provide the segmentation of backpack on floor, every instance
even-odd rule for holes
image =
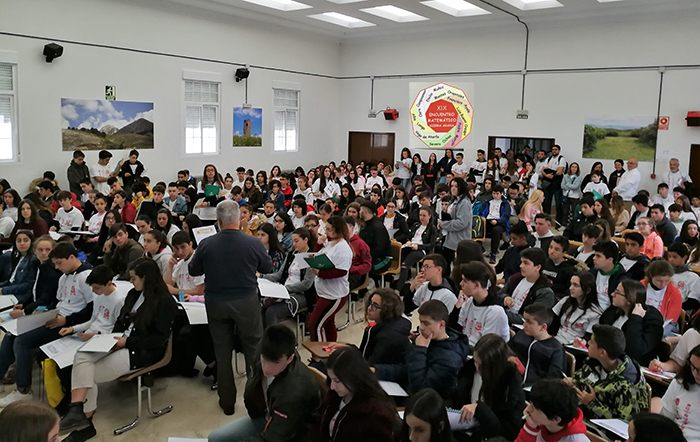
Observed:
[[[483,223],[483,218],[477,215],[473,215],[472,224],[472,232],[471,239],[480,239],[485,237],[485,226]]]

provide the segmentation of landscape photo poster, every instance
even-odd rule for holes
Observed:
[[[262,108],[253,108],[237,107],[233,109],[233,147],[258,147],[262,146]]]
[[[653,116],[609,116],[605,117],[586,117],[584,126],[583,143],[583,157],[599,159],[625,159],[635,158],[639,161],[653,161],[655,156],[658,126],[657,118]]]
[[[61,99],[62,144],[64,151],[85,150],[122,149],[154,149],[153,103],[143,102],[116,101],[81,99],[65,99]]]

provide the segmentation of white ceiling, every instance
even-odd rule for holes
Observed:
[[[135,0],[139,3],[179,10],[189,13],[213,14],[220,20],[237,17],[321,34],[342,40],[402,35],[417,37],[423,32],[436,33],[458,29],[503,26],[513,26],[514,18],[478,0],[466,0],[471,3],[492,13],[491,14],[462,17],[455,17],[422,4],[420,0],[325,0],[296,0],[312,7],[293,11],[281,11],[240,0]],[[554,8],[523,11],[511,5],[520,1],[486,0],[494,5],[519,16],[526,23],[534,25],[561,25],[606,20],[637,19],[652,19],[663,15],[678,14],[696,14],[700,21],[700,0],[629,0],[600,2],[596,0],[557,0],[564,6]],[[398,23],[360,10],[383,5],[394,5],[428,18],[428,20],[405,23]],[[347,28],[307,17],[328,12],[340,13],[375,24],[371,27]],[[350,3],[339,4],[334,1],[354,1]]]

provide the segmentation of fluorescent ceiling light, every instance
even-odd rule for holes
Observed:
[[[550,8],[561,7],[564,5],[559,2],[555,0],[502,0],[505,2],[521,10],[525,11]]]
[[[390,5],[386,5],[370,8],[360,9],[361,11],[400,23],[404,23],[427,20],[427,18],[406,10]]]
[[[348,28],[356,28],[376,26],[375,24],[343,14],[335,12],[329,12],[320,14],[310,15],[308,17],[323,21]]]
[[[474,5],[463,0],[432,0],[428,1],[422,1],[421,3],[426,6],[433,8],[456,17],[460,17],[480,15],[491,14],[491,12]]]
[[[603,3],[613,2],[624,1],[622,0],[598,0],[598,2]]]
[[[347,4],[361,2],[367,0],[327,0],[329,1],[336,4]]]
[[[292,11],[304,9],[313,7],[293,0],[242,0],[244,1],[258,5],[283,11]]]

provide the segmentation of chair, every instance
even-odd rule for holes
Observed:
[[[682,309],[681,310],[679,315],[678,324],[678,333],[682,335],[685,333],[687,324],[686,323],[686,311]]]
[[[400,242],[391,241],[391,249],[392,259],[389,268],[385,271],[380,274],[381,278],[381,284],[383,288],[385,285],[385,281],[384,276],[390,274],[395,275],[400,273],[401,269],[401,252],[402,246]]]
[[[646,388],[648,396],[648,407],[647,411],[650,410],[651,410],[652,402],[652,388],[650,384],[649,383],[645,383]]]
[[[327,381],[327,376],[316,368],[310,366],[306,366],[311,372],[314,378],[318,384],[320,388],[323,398],[329,390],[329,387]]]
[[[351,322],[351,316],[354,323],[358,323],[363,321],[363,319],[355,319],[356,308],[357,301],[353,301],[351,296],[348,295],[349,298],[347,304],[347,320],[345,324],[337,328],[337,331],[341,331],[349,326]],[[350,293],[357,293],[359,298],[359,292],[367,288],[370,281],[369,274],[366,274],[363,283],[358,287],[351,291]]]
[[[617,244],[620,252],[623,253],[626,251],[626,246],[625,239],[621,237],[614,237],[612,238]]]
[[[568,352],[565,352],[566,358],[566,375],[569,377],[573,377],[575,370],[576,359],[575,356]]]
[[[173,338],[172,333],[168,341],[165,354],[161,360],[153,365],[142,369],[130,374],[124,375],[117,379],[120,381],[130,381],[135,378],[137,379],[137,415],[133,422],[114,431],[114,435],[120,435],[132,429],[137,426],[141,416],[142,406],[142,394],[145,388],[147,395],[148,412],[154,417],[159,417],[172,411],[173,407],[169,406],[154,412],[152,408],[151,391],[153,384],[153,380],[149,377],[143,383],[142,377],[149,374],[154,371],[169,364],[172,358],[173,346]]]

